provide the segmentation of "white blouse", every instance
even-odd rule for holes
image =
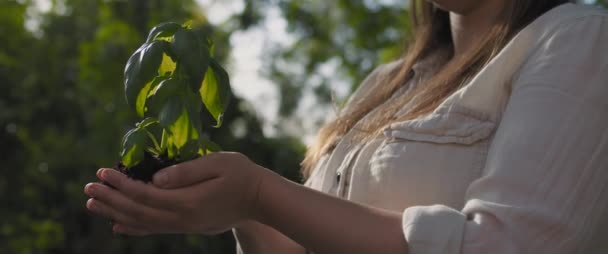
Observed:
[[[544,14],[516,35],[501,52],[470,81],[441,104],[433,113],[417,119],[395,123],[385,129],[383,137],[367,142],[352,142],[353,131],[342,137],[332,152],[319,160],[306,186],[356,202],[390,210],[403,212],[402,227],[411,254],[564,253],[608,253],[608,14],[599,8],[565,3]],[[400,63],[395,63],[380,68],[370,75],[350,101],[349,106],[357,103],[373,90],[374,80]]]

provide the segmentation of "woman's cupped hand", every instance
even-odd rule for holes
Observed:
[[[83,190],[90,198],[85,205],[91,212],[110,219],[114,222],[113,231],[121,234],[142,236],[150,234],[187,233],[217,234],[228,230],[256,217],[259,189],[267,177],[277,177],[268,170],[254,163],[245,156],[239,153],[220,152],[204,156],[195,160],[168,167],[156,173],[151,184],[133,180],[113,169],[103,168],[97,172],[97,177],[115,188],[112,188],[101,183],[88,183]]]

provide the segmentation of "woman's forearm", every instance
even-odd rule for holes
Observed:
[[[235,237],[238,242],[243,254],[305,254],[306,250],[301,246],[281,233],[270,227],[255,221],[248,221],[233,230]]]
[[[401,214],[365,206],[334,197],[291,182],[275,175],[270,175],[260,188],[256,219],[263,223],[276,229],[293,239],[308,249],[318,254],[329,253],[397,253],[402,254],[407,253],[407,244],[403,235],[401,223]]]

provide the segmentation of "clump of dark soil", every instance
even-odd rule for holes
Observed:
[[[126,168],[122,163],[118,163],[118,165],[114,168],[117,170],[128,176],[128,177],[136,180],[140,180],[146,183],[151,182],[154,174],[160,170],[167,167],[177,164],[176,160],[167,160],[163,158],[154,156],[147,152],[146,151],[143,161],[136,165],[130,168]]]

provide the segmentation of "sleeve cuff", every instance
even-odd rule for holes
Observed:
[[[416,206],[405,209],[402,219],[402,226],[405,238],[408,244],[409,254],[456,254],[461,252],[466,216],[461,212],[443,205],[434,205],[432,206]]]

